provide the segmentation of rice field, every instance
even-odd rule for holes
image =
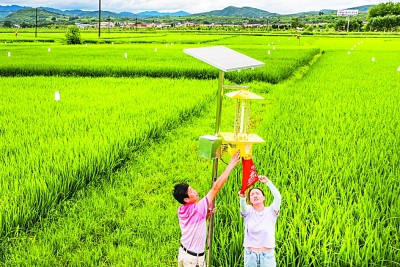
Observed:
[[[177,78],[208,79],[218,79],[218,70],[200,61],[195,61],[189,56],[181,52],[189,45],[175,44],[144,44],[140,43],[130,44],[116,44],[67,46],[59,44],[50,45],[46,44],[33,44],[10,43],[0,46],[0,67],[2,71],[2,76],[63,76],[74,77],[78,76],[87,77],[140,77],[144,76],[156,78],[160,77]],[[295,49],[291,46],[283,46],[278,49],[274,47],[265,48],[263,44],[253,45],[230,46],[224,42],[216,42],[215,45],[226,45],[231,48],[239,51],[266,63],[266,66],[250,72],[246,70],[239,73],[227,73],[227,78],[237,83],[248,82],[254,80],[276,83],[287,78],[299,67],[310,61],[320,50],[314,46],[301,49]],[[199,47],[197,44],[189,47]]]
[[[193,76],[189,73],[199,71],[211,73],[215,71],[183,53],[183,49],[194,44],[162,44],[155,53],[155,43],[107,44],[72,47],[56,44],[48,51],[48,44],[7,43],[0,45],[0,84],[1,206],[0,210],[1,228],[0,266],[175,266],[180,234],[176,213],[178,204],[170,194],[175,183],[188,182],[203,196],[211,185],[211,162],[198,156],[198,136],[213,133],[217,82],[214,75]],[[253,130],[267,142],[254,148],[254,160],[259,173],[267,174],[281,192],[283,199],[281,215],[278,220],[276,253],[278,266],[399,266],[400,192],[399,124],[400,74],[397,69],[400,65],[400,38],[350,38],[306,37],[301,45],[285,36],[234,36],[206,42],[194,46],[225,45],[266,63],[264,70],[231,73],[230,82],[247,84],[267,100],[252,105]],[[240,186],[241,172],[237,167],[218,197],[214,231],[213,266],[243,266],[243,226],[239,214],[237,192]],[[229,130],[232,125],[231,102],[224,99],[223,128]],[[135,70],[135,63],[150,72],[157,70],[163,74],[118,74]],[[53,100],[55,91],[60,92],[60,101]]]

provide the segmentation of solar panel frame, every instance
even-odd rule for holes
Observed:
[[[257,67],[261,67],[265,65],[265,63],[255,59],[231,49],[224,46],[211,46],[213,47],[190,48],[182,50],[183,52],[196,58],[216,68],[225,72],[238,71],[245,69],[252,69]]]

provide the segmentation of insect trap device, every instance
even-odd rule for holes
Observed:
[[[224,76],[226,72],[240,71],[244,69],[252,69],[264,66],[264,63],[233,50],[223,46],[216,46],[212,47],[208,47],[184,49],[184,52],[220,70],[216,119],[216,131],[215,135],[207,135],[199,137],[199,152],[200,156],[210,159],[214,159],[218,158],[219,145],[227,145],[229,153],[233,155],[236,150],[240,149],[242,157],[251,157],[252,144],[256,143],[265,142],[257,135],[249,133],[250,119],[250,100],[259,99],[263,98],[249,91],[247,86],[224,85]],[[228,93],[226,96],[237,99],[236,114],[234,129],[233,133],[220,132],[223,91],[226,89],[233,89],[238,91]]]
[[[219,70],[216,117],[215,128],[215,134],[202,136],[199,139],[199,152],[200,156],[213,160],[212,182],[214,183],[218,174],[218,162],[220,155],[221,146],[227,145],[232,156],[239,148],[243,157],[251,157],[252,144],[257,143],[264,142],[261,138],[254,134],[249,134],[250,116],[250,111],[249,100],[254,99],[260,99],[260,97],[252,93],[246,88],[242,88],[237,92],[228,93],[227,96],[233,98],[237,98],[238,102],[236,109],[236,113],[235,124],[233,133],[220,133],[221,116],[223,103],[224,90],[232,86],[224,84],[224,77],[226,72],[239,71],[245,69],[252,69],[264,66],[264,63],[224,46],[214,46],[210,47],[190,48],[182,50],[183,52],[201,61],[218,69]],[[209,220],[208,231],[207,266],[211,266],[212,255],[213,217],[211,213]],[[212,205],[215,206],[215,199]]]
[[[239,149],[242,157],[249,160],[252,156],[252,149],[253,145],[257,143],[261,143],[266,142],[256,134],[250,132],[250,128],[251,100],[263,100],[264,98],[252,92],[250,92],[248,86],[225,86],[225,88],[230,89],[240,88],[240,90],[231,92],[224,95],[228,97],[236,100],[235,116],[234,123],[233,132],[220,132],[219,135],[222,140],[222,144],[227,146],[228,154],[233,155]]]

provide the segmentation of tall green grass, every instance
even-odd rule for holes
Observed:
[[[219,74],[217,69],[199,60],[195,60],[190,56],[183,53],[183,49],[189,47],[207,46],[216,45],[211,43],[190,45],[174,44],[116,44],[67,46],[58,44],[48,45],[34,43],[32,44],[0,44],[0,71],[2,76],[34,76],[38,75],[51,76],[116,77],[139,77],[144,76],[157,78],[161,77],[176,78],[209,79],[217,79]],[[297,68],[309,62],[315,55],[319,53],[319,49],[315,48],[299,49],[295,47],[277,48],[268,54],[268,49],[262,45],[254,46],[244,45],[240,46],[232,46],[232,48],[266,63],[265,66],[252,71],[247,71],[227,73],[226,78],[236,83],[248,82],[254,80],[273,83],[277,83],[288,78]]]
[[[134,43],[173,44],[193,44],[206,43],[228,38],[235,36],[228,33],[223,35],[215,33],[211,34],[207,32],[197,34],[181,32],[178,33],[166,31],[158,29],[150,30],[141,30],[137,31],[133,29],[121,29],[119,32],[114,30],[110,31],[102,29],[99,39],[98,34],[98,30],[88,29],[80,29],[81,41],[86,44],[125,44]],[[32,43],[36,42],[43,43],[64,43],[66,39],[65,34],[67,30],[67,26],[63,29],[39,29],[35,35],[35,29],[30,28],[18,29],[18,36],[15,35],[16,30],[11,28],[0,28],[0,42],[13,43],[22,43],[27,42]]]
[[[152,140],[161,137],[165,131],[178,126],[183,121],[199,113],[214,95],[212,88],[216,81],[206,81],[139,78],[135,79],[93,78],[54,78],[35,77],[31,78],[2,78],[0,96],[0,127],[1,131],[0,180],[1,203],[0,210],[0,236],[7,236],[20,229],[30,228],[41,216],[45,216],[49,208],[69,197],[92,181],[108,178],[110,174],[135,152]],[[54,101],[54,90],[60,91],[61,101]],[[188,94],[189,90],[197,91],[195,95]]]
[[[252,115],[254,131],[266,140],[265,144],[254,146],[254,160],[259,173],[268,175],[281,192],[283,199],[281,213],[278,219],[276,236],[277,242],[276,253],[278,266],[396,266],[400,265],[399,250],[400,209],[399,190],[399,91],[400,77],[397,71],[400,54],[394,53],[399,41],[388,39],[336,39],[334,44],[331,39],[310,39],[309,44],[326,51],[304,76],[300,80],[292,78],[286,83],[275,85],[257,82],[251,84],[251,88],[268,99],[254,104]],[[108,171],[109,180],[95,177],[98,183],[81,192],[71,201],[65,201],[59,206],[53,206],[47,216],[27,231],[14,231],[13,235],[3,239],[1,261],[4,266],[175,266],[180,234],[176,212],[179,204],[170,196],[174,183],[187,181],[203,195],[210,189],[211,162],[198,157],[197,139],[201,135],[214,132],[214,99],[208,98],[208,103],[199,108],[199,112],[209,110],[198,120],[193,120],[174,131],[162,131],[164,139],[146,138],[153,145],[139,151],[116,172]],[[238,191],[240,187],[240,168],[232,173],[228,182],[217,197],[217,211],[214,231],[213,266],[243,266],[243,222],[239,215]],[[226,100],[222,128],[227,130],[233,122],[229,100]],[[210,87],[210,92],[215,92],[216,83],[204,84]],[[182,92],[179,99],[187,99],[188,90]],[[356,44],[357,48],[348,56],[347,51]],[[104,109],[104,105],[111,101],[101,102],[97,108]],[[67,112],[79,109],[83,101]],[[110,131],[118,127],[110,124]],[[225,166],[220,162],[220,172]],[[158,111],[151,109],[148,115]]]
[[[266,143],[255,147],[254,158],[258,172],[269,175],[282,194],[283,199],[282,210],[277,225],[277,260],[279,266],[396,266],[400,265],[399,248],[400,210],[400,155],[399,92],[400,76],[397,72],[396,62],[400,62],[400,55],[393,55],[391,44],[373,51],[361,46],[349,55],[345,51],[329,52],[321,58],[301,81],[292,82],[272,88],[270,92],[276,99],[269,118],[263,122],[257,133],[266,139]],[[231,257],[237,253],[235,237],[240,229],[237,214],[232,214],[231,207],[239,205],[237,197],[232,191],[221,200],[226,206],[218,216],[219,225],[215,239],[214,266],[231,266],[239,256]],[[230,180],[227,188],[234,187]],[[376,62],[371,61],[372,56],[376,57]],[[365,45],[373,46],[373,42]]]
[[[177,129],[165,132],[164,137],[158,141],[150,140],[148,145],[136,153],[134,157],[117,172],[110,174],[110,181],[100,181],[79,192],[72,200],[61,203],[59,207],[52,209],[47,217],[30,231],[19,233],[17,237],[13,237],[3,240],[0,261],[4,266],[125,266],[176,266],[176,256],[179,245],[180,232],[177,217],[177,208],[179,204],[172,196],[173,185],[182,182],[188,182],[203,196],[210,187],[211,181],[210,161],[198,158],[198,136],[213,132],[215,110],[213,101],[203,110],[201,119],[192,118],[182,124]],[[224,208],[218,206],[219,211]]]

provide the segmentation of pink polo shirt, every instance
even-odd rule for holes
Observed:
[[[203,253],[205,248],[207,231],[206,223],[206,219],[208,208],[209,203],[207,197],[203,197],[198,203],[184,204],[178,208],[178,217],[182,235],[181,240],[181,244],[187,249],[193,252],[198,253]]]

